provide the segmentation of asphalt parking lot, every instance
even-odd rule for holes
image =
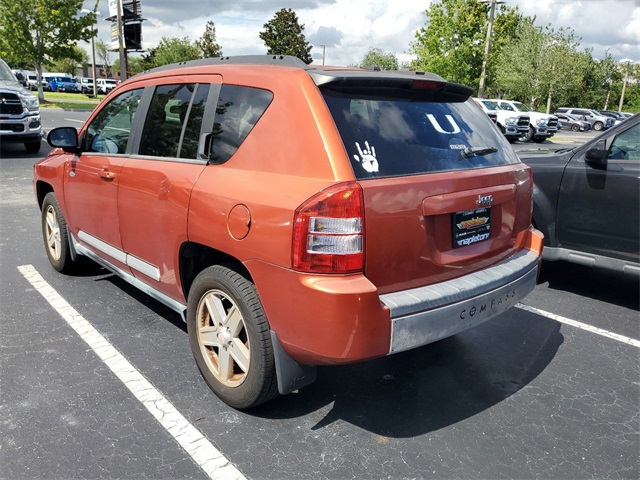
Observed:
[[[39,213],[31,185],[32,165],[49,150],[44,146],[39,155],[31,155],[14,146],[2,148],[0,162],[0,473],[2,479],[137,478],[361,479],[442,478],[640,478],[640,379],[639,284],[636,279],[564,264],[544,264],[539,284],[523,304],[474,329],[420,349],[356,365],[320,368],[318,381],[298,393],[279,398],[250,412],[237,412],[219,401],[202,380],[191,355],[185,328],[179,316],[96,265],[77,277],[60,275],[50,267],[42,244]],[[43,111],[43,125],[48,129],[61,124],[80,126],[87,113]],[[563,133],[556,139],[535,146],[516,144],[516,150],[559,147],[579,143],[585,134]]]

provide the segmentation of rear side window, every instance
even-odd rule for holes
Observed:
[[[636,163],[640,161],[640,124],[636,124],[636,125],[621,133],[615,138],[611,146],[608,158],[614,160],[628,160]]]
[[[469,100],[463,103],[423,101],[414,98],[390,97],[369,98],[364,91],[360,96],[352,91],[344,94],[331,90],[324,90],[323,94],[341,136],[357,179],[400,176],[479,168],[518,163],[519,160],[502,135],[497,131],[489,118]]]
[[[121,154],[125,153],[131,130],[134,117],[142,96],[143,89],[136,89],[120,94],[109,102],[96,116],[88,127],[85,139],[85,145],[86,151],[114,154]]]
[[[231,85],[222,85],[216,109],[213,132],[213,141],[211,151],[211,161],[218,164],[226,162],[237,150],[263,114],[273,99],[273,94],[269,91],[255,88]]]
[[[192,159],[196,158],[201,125],[209,88],[207,84],[178,84],[158,86],[154,92],[145,122],[138,154],[148,156]]]

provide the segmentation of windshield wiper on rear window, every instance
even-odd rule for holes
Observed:
[[[484,147],[480,148],[468,148],[464,149],[461,153],[464,158],[470,158],[476,156],[483,156],[488,154],[497,152],[499,149],[492,147]]]

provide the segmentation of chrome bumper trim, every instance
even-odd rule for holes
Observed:
[[[503,312],[528,295],[535,287],[537,278],[539,257],[536,253],[528,250],[519,253],[492,267],[447,282],[389,294],[381,295],[381,301],[391,309],[392,327],[390,353],[395,353],[430,343],[458,333],[484,322]]]

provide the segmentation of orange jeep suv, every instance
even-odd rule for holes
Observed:
[[[254,56],[199,60],[158,68],[134,77],[111,92],[80,130],[64,126],[50,131],[51,154],[34,166],[34,188],[41,211],[45,249],[53,268],[64,273],[73,269],[85,255],[183,315],[196,364],[210,387],[225,403],[237,408],[249,408],[313,382],[318,365],[338,365],[397,353],[448,337],[497,316],[527,295],[535,287],[543,236],[531,227],[532,177],[530,168],[521,163],[502,134],[470,98],[473,90],[428,73],[376,71],[307,65],[295,58]]]

